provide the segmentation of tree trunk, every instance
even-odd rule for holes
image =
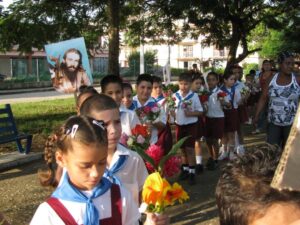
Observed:
[[[120,17],[119,13],[120,9],[120,4],[119,0],[109,0],[108,7],[109,27],[109,32],[108,30],[109,38],[109,50],[108,69],[108,73],[111,74],[119,75],[119,27]]]
[[[232,39],[230,47],[229,45],[229,50],[227,62],[226,67],[224,73],[225,74],[229,73],[231,71],[229,71],[231,67],[232,66],[237,63],[239,63],[235,60],[237,59],[236,53],[237,55],[237,51],[239,44],[240,40],[240,36],[237,24],[232,23]]]

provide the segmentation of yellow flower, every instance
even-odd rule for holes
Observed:
[[[143,202],[147,203],[148,205],[152,204],[156,206],[162,206],[163,203],[169,190],[171,189],[171,185],[169,184],[167,180],[163,179],[159,173],[155,171],[155,173],[150,174],[147,178],[144,184],[142,194]]]
[[[188,194],[183,190],[182,186],[177,183],[174,183],[172,187],[168,192],[166,198],[166,202],[167,202],[171,205],[172,205],[178,200],[181,204],[184,201],[188,200],[189,198]]]

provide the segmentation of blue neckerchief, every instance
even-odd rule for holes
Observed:
[[[209,90],[209,95],[208,93],[209,97],[214,93],[218,91],[219,89],[220,88],[216,87],[212,90]],[[213,90],[217,89],[216,90],[216,91]]]
[[[146,105],[139,107],[138,105],[138,101],[137,100],[133,100],[133,102],[132,102],[135,108],[136,109],[141,108],[146,106],[153,107],[156,103],[155,99],[151,97],[149,98],[153,101],[149,101]]]
[[[106,169],[105,174],[104,172],[104,177],[105,177],[109,178],[112,182],[113,183],[118,185],[121,186],[121,181],[114,175],[123,168],[126,163],[127,158],[128,160],[128,155],[119,155],[119,159],[117,161],[112,167],[111,169]]]
[[[132,102],[131,106],[127,109],[131,110],[135,110],[135,104]]]
[[[230,100],[232,107],[234,107],[234,103],[233,105],[234,100],[235,90],[235,86],[232,86],[230,92],[229,92],[227,88],[223,85],[220,89],[226,93],[230,96]]]
[[[156,102],[158,102],[162,100],[163,98],[164,100],[164,96],[162,95],[158,96],[156,99],[154,98]]]
[[[193,92],[187,96],[183,99],[182,98],[180,94],[178,93],[180,92],[176,92],[175,95],[178,99],[179,100],[178,107],[179,108],[181,104],[184,100],[189,100],[190,99],[194,96],[194,92]]]
[[[67,172],[62,183],[54,192],[51,196],[62,200],[72,201],[75,202],[86,203],[86,210],[84,216],[84,224],[95,225],[99,225],[100,217],[99,213],[92,200],[102,195],[111,188],[112,183],[106,178],[102,178],[100,182],[94,187],[92,191],[92,196],[88,197],[81,192],[81,191],[76,188],[69,182],[69,177]]]

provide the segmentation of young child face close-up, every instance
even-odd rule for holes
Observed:
[[[218,83],[218,81],[215,76],[211,75],[208,75],[207,80],[207,84],[210,90],[211,89],[212,89],[216,87]]]
[[[102,93],[109,96],[114,99],[119,106],[120,106],[120,105],[122,101],[123,95],[123,91],[121,86],[119,85],[121,84],[115,83],[109,83],[105,88],[104,92]]]
[[[180,91],[184,94],[187,94],[190,90],[191,86],[191,82],[187,81],[182,80],[184,81],[179,81],[179,87]]]
[[[226,87],[232,87],[234,85],[235,81],[235,77],[233,74],[231,75],[230,76],[228,79],[224,79],[224,83]]]
[[[105,127],[107,130],[108,145],[108,149],[115,149],[118,143],[122,133],[121,122],[120,117],[120,113],[118,108],[114,108],[116,109],[111,109],[95,112],[97,111],[93,111],[91,114],[92,117],[97,120],[102,120],[104,123]]]
[[[162,83],[156,82],[154,82],[153,85],[152,92],[152,96],[158,96],[162,95]]]
[[[193,81],[191,87],[192,91],[196,92],[199,91],[199,90],[203,84],[202,85],[202,80],[201,79],[197,79]]]
[[[71,149],[65,153],[58,151],[56,153],[56,159],[59,165],[66,168],[71,182],[75,187],[81,190],[92,190],[100,181],[102,177],[106,167],[107,155],[107,146],[97,143],[84,144],[80,142],[76,141],[72,141],[72,149]]]
[[[130,88],[124,88],[123,90],[123,94],[122,103],[125,107],[129,108],[131,106],[132,102],[132,94],[133,94]]]
[[[137,95],[139,99],[143,101],[147,101],[150,98],[152,90],[152,86],[153,86],[151,82],[145,81],[141,81],[137,86]]]

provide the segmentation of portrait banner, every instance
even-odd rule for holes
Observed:
[[[93,83],[89,62],[88,56],[84,40],[84,38],[80,38],[72,39],[55,43],[45,45],[45,51],[47,56],[47,60],[49,65],[49,69],[51,74],[51,80],[54,88],[58,91],[62,93],[73,93],[77,92],[80,86],[85,85],[89,86]]]
[[[299,177],[300,159],[300,107],[298,107],[297,113],[286,144],[280,160],[279,164],[277,168],[271,184],[272,187],[280,190],[285,189],[297,191],[300,191],[300,181]]]

